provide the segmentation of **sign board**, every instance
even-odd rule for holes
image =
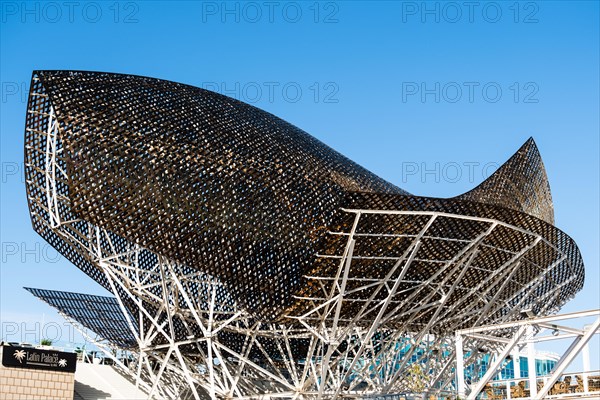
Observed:
[[[54,350],[45,350],[26,347],[14,346],[2,346],[2,365],[8,367],[15,367],[29,369],[41,369],[65,372],[75,372],[77,360],[77,355],[73,353],[62,352]]]

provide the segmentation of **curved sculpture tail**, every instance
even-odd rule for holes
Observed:
[[[554,213],[551,192],[545,168],[536,144],[533,138],[529,138],[514,155],[486,180],[472,190],[454,198],[458,200],[467,200],[505,207],[534,216],[554,225]]]

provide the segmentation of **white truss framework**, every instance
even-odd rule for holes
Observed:
[[[52,109],[49,115],[45,160],[46,198],[40,205],[49,215],[47,223],[52,230],[94,265],[102,273],[120,306],[137,343],[138,361],[127,369],[152,398],[255,398],[261,396],[288,398],[361,398],[390,393],[422,393],[427,396],[453,390],[455,350],[453,332],[463,326],[480,326],[490,315],[502,315],[493,322],[519,321],[522,308],[537,306],[543,315],[552,312],[546,304],[568,281],[535,300],[536,304],[524,303],[542,282],[524,284],[519,292],[508,297],[505,291],[526,253],[542,243],[561,252],[539,235],[496,220],[461,215],[422,211],[341,210],[354,216],[354,223],[350,231],[327,233],[346,239],[342,254],[317,254],[316,258],[331,259],[338,263],[335,276],[305,276],[307,283],[321,289],[317,294],[302,298],[312,307],[299,313],[286,315],[279,324],[258,322],[227,296],[227,289],[219,280],[188,266],[179,264],[156,254],[153,268],[141,268],[139,259],[146,250],[133,243],[115,243],[115,236],[101,228],[79,220],[69,220],[60,215],[58,204],[69,200],[57,191],[57,179],[67,180],[68,176],[60,161],[62,149],[57,133],[58,128]],[[381,279],[352,274],[353,263],[366,257],[355,254],[355,248],[363,239],[392,236],[411,242]],[[485,278],[473,287],[465,284],[465,277],[482,270],[474,261],[479,251],[489,245],[485,239],[499,226],[529,237],[529,244],[517,251],[496,249],[508,255],[507,261],[493,270],[485,272]],[[360,220],[383,214],[392,217],[428,219],[417,234],[391,235],[386,232],[365,234],[357,230]],[[437,237],[430,228],[438,218],[475,220],[488,227],[472,241]],[[449,259],[420,260],[419,251],[424,239],[457,242],[461,248]],[[414,281],[416,262],[427,262],[437,269],[425,279]],[[343,316],[342,309],[348,303],[360,304],[353,317]],[[540,277],[550,280],[546,275],[554,265],[537,265]],[[476,362],[477,356],[472,354],[464,363]],[[435,333],[443,322],[446,334]],[[300,353],[296,350],[300,342],[305,350]],[[562,255],[554,263],[561,263],[566,256]],[[131,315],[132,304],[138,315]],[[230,338],[238,338],[235,346]],[[372,260],[384,259],[373,255]]]
[[[507,323],[463,329],[456,332],[456,351],[459,356],[456,360],[457,380],[457,391],[459,396],[468,400],[476,400],[484,388],[496,376],[511,353],[518,346],[526,346],[528,351],[529,373],[528,382],[530,399],[543,399],[547,397],[554,385],[577,355],[584,351],[589,351],[586,346],[593,335],[600,333],[600,309],[535,318]],[[498,343],[502,346],[496,355],[495,359],[489,366],[482,378],[469,387],[465,384],[463,359],[465,342],[473,339],[477,341],[483,339],[490,343]],[[536,376],[534,344],[547,341],[571,339],[572,342],[551,372],[550,376],[539,382]],[[588,317],[596,317],[595,322],[580,329],[562,325],[562,321],[581,319]],[[584,373],[582,374],[584,390],[577,395],[582,396],[589,394],[587,373],[590,369],[589,360],[589,354],[584,353]]]

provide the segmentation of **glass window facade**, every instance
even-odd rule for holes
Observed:
[[[501,370],[500,374],[495,377],[494,380],[502,380],[511,379],[528,378],[529,374],[528,357],[520,356],[517,361],[512,358],[508,359]],[[468,366],[465,370],[465,377],[468,381],[472,376],[477,375],[480,379],[485,374],[491,361],[489,355],[485,355],[482,359],[481,363],[476,367],[473,365]],[[552,370],[556,365],[557,361],[549,359],[536,359],[536,376],[546,376],[550,374]],[[520,375],[516,377],[515,366],[518,361]]]
[[[556,365],[557,361],[549,359],[536,359],[535,363],[536,369],[536,376],[545,376],[550,374],[552,370]],[[520,378],[529,378],[529,372],[528,357],[519,357],[520,373]]]

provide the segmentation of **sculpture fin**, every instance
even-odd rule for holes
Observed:
[[[505,207],[532,215],[554,225],[554,215],[553,204],[547,175],[540,154],[533,138],[529,138],[514,155],[487,179],[475,188],[454,198],[458,200],[466,200],[480,202]]]

